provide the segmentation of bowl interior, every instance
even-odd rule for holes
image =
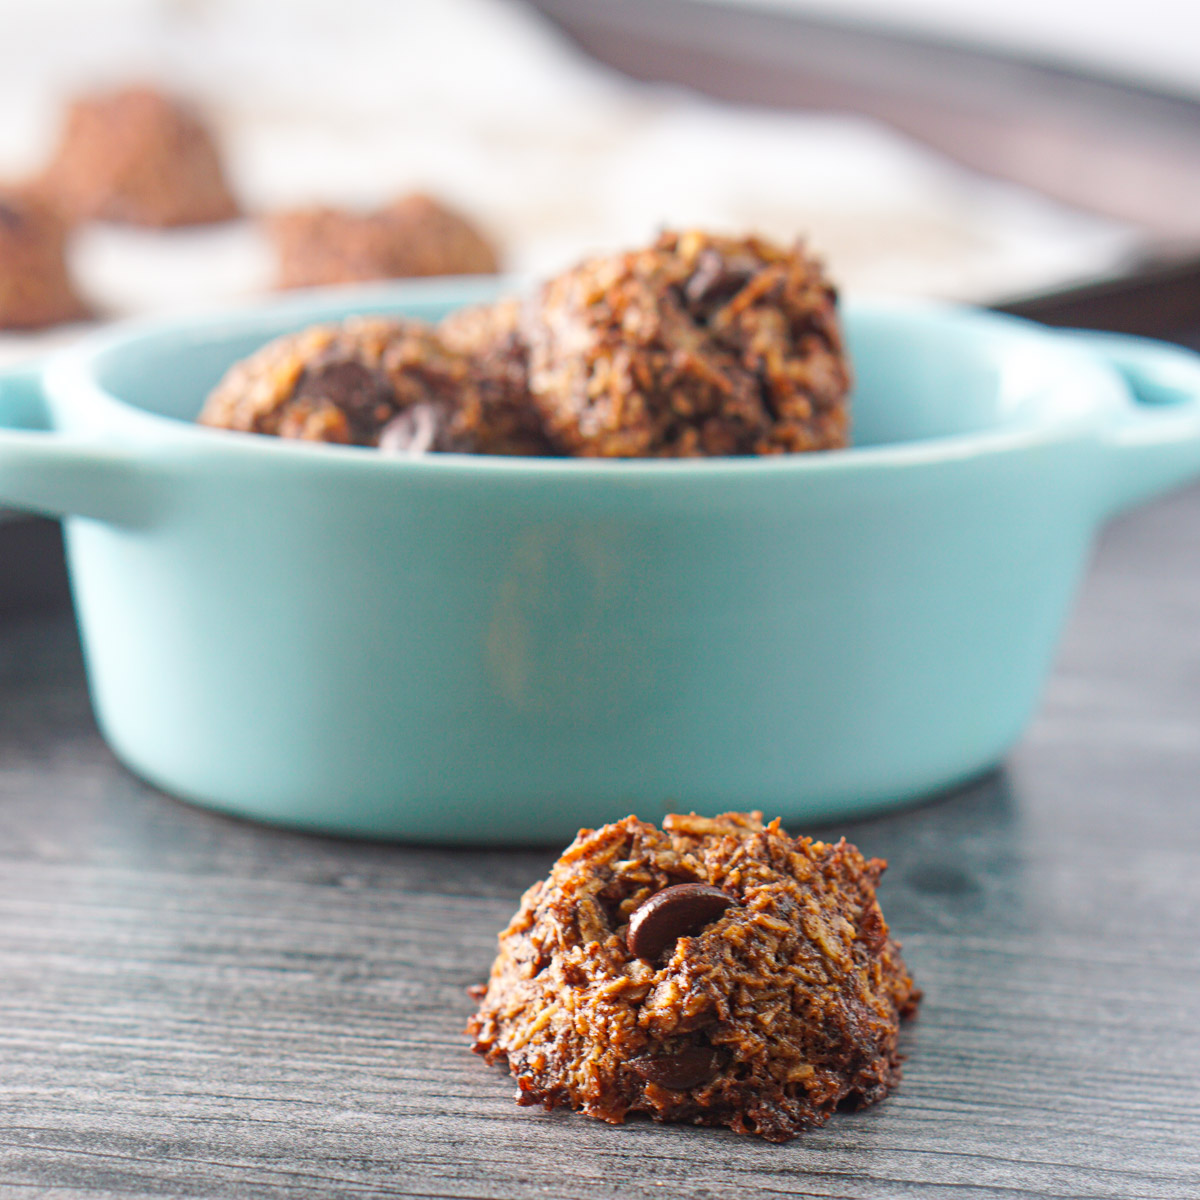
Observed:
[[[846,336],[855,374],[853,405],[853,445],[866,447],[958,436],[1065,417],[1079,407],[1078,389],[1062,387],[1063,365],[1053,339],[1018,321],[967,309],[925,304],[848,302],[844,307]],[[488,298],[497,288],[496,282],[463,280],[438,285],[408,284],[303,302],[288,302],[238,316],[179,323],[117,338],[96,352],[91,365],[100,388],[126,405],[184,422],[194,420],[209,392],[232,364],[279,334],[356,313],[405,315],[433,321],[460,306]]]

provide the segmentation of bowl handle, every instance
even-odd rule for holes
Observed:
[[[124,449],[55,432],[44,402],[39,366],[35,365],[0,372],[0,504],[51,516],[84,516],[124,525],[142,525],[160,509],[157,492],[145,463]]]
[[[1114,515],[1182,485],[1200,475],[1200,355],[1186,349],[1152,340],[1117,334],[1102,334],[1082,331],[1071,335],[1122,377],[1130,392],[1131,402],[1127,409],[1101,433],[1109,458],[1102,490],[1108,516]]]

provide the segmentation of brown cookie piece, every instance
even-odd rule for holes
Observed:
[[[464,358],[447,352],[432,329],[422,322],[353,317],[340,325],[317,326],[272,341],[230,369],[209,397],[199,419],[205,425],[305,440],[377,447],[388,424],[411,407],[426,406],[437,428],[426,449],[454,449],[456,422],[480,404]]]
[[[187,104],[152,87],[138,86],[80,98],[70,106],[57,153],[38,186],[72,220],[100,219],[150,227],[184,226],[225,221],[240,213],[225,178],[215,140],[198,113]]]
[[[638,1112],[658,1120],[720,1125],[780,1142],[826,1121],[840,1104],[868,1105],[882,1099],[899,1081],[899,1020],[915,1011],[919,997],[875,900],[884,861],[866,858],[844,840],[832,845],[787,835],[777,820],[764,827],[759,813],[728,813],[715,818],[668,815],[661,830],[633,817],[578,836],[543,881],[530,888],[500,939],[499,953],[470,1027],[475,1050],[492,1062],[506,1063],[518,1083],[518,1104],[566,1105],[615,1124]]]
[[[550,281],[522,324],[530,350],[530,389],[551,436],[571,454],[608,457],[662,457],[780,453],[841,447],[847,443],[849,374],[836,309],[836,295],[817,263],[800,245],[786,249],[756,237],[736,239],[694,231],[664,234],[648,249],[590,260]]]
[[[65,254],[67,230],[56,211],[46,202],[23,190],[0,187],[0,329],[33,329],[86,318],[89,314],[87,307],[75,292],[68,270]]]
[[[380,210],[367,213],[320,207],[281,212],[268,219],[265,228],[279,258],[278,286],[288,288],[423,276],[491,274],[499,268],[496,250],[484,235],[461,214],[429,196],[413,193]]]
[[[528,385],[528,349],[520,330],[521,303],[513,297],[492,304],[479,305],[456,311],[439,323],[438,330],[445,346],[469,358],[482,401],[482,418],[488,426],[488,444],[495,448],[490,452],[517,455],[552,456],[562,453],[548,438],[540,411],[533,402]]]
[[[420,321],[361,317],[336,325],[318,326],[274,340],[231,368],[210,395],[198,420],[205,425],[296,439],[378,447],[385,452],[410,455],[434,451],[497,454],[532,452],[521,438],[537,434],[528,415],[518,418],[505,392],[482,374],[473,358],[448,346],[435,329]]]

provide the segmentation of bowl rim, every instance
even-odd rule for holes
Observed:
[[[264,464],[322,464],[325,470],[432,475],[510,475],[588,479],[676,479],[823,474],[865,468],[906,467],[1024,450],[1098,435],[1100,405],[1071,416],[1051,414],[967,432],[794,454],[658,459],[486,455],[449,452],[410,457],[380,454],[375,448],[311,442],[208,427],[139,407],[102,386],[97,374],[106,358],[154,339],[172,336],[187,341],[209,341],[262,329],[265,340],[280,334],[280,321],[302,327],[362,315],[402,314],[405,307],[466,307],[530,286],[520,275],[446,277],[303,290],[236,306],[125,320],[94,333],[49,358],[43,378],[53,411],[90,409],[89,428],[103,428],[110,435],[133,434],[136,441]],[[948,301],[852,293],[841,302],[843,318],[862,312],[925,313],[1001,336],[1092,372],[1113,373],[1071,340],[1024,319]]]

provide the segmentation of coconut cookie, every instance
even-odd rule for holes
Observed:
[[[675,457],[773,454],[844,447],[848,442],[850,370],[842,339],[834,289],[803,246],[781,247],[756,236],[738,239],[691,231],[664,234],[650,248],[589,260],[549,281],[525,316],[523,332],[529,346],[529,387],[550,435],[571,454],[600,457]]]
[[[151,87],[133,87],[81,97],[71,105],[57,153],[39,186],[62,212],[77,221],[97,219],[158,228],[222,222],[239,216],[239,207],[226,180],[215,136],[200,113],[182,101]]]
[[[204,425],[299,440],[377,447],[384,452],[413,455],[435,452],[509,454],[526,452],[512,395],[494,384],[487,368],[471,356],[447,346],[433,327],[416,320],[359,317],[337,324],[317,326],[270,341],[249,357],[233,366],[209,396],[198,420]]]
[[[66,256],[67,229],[52,207],[26,190],[0,186],[0,329],[34,329],[83,319],[89,315],[87,307],[77,294],[70,276]]]
[[[899,1080],[898,1032],[901,1018],[914,1013],[919,997],[874,895],[885,862],[866,858],[845,840],[832,845],[787,835],[777,820],[764,827],[759,813],[730,813],[716,818],[668,815],[661,829],[633,818],[580,834],[543,881],[530,888],[500,941],[499,953],[470,1028],[476,1053],[508,1065],[518,1084],[518,1104],[566,1105],[615,1124],[634,1112],[663,1120],[721,1126],[780,1142],[826,1121],[840,1104],[867,1105],[884,1098]]]

